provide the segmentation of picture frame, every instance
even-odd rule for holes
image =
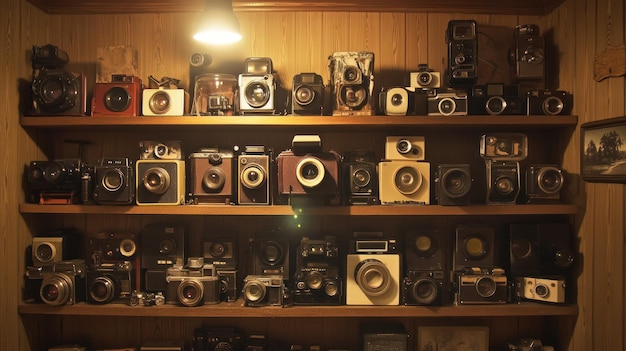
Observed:
[[[580,173],[583,180],[590,182],[626,183],[626,116],[611,118],[598,121],[588,122],[581,125],[581,152]]]
[[[446,327],[438,326],[426,326],[418,328],[417,347],[417,351],[489,351],[489,328],[480,326],[462,326]]]

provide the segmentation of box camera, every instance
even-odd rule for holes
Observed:
[[[511,67],[511,72],[512,80],[517,81],[538,81],[544,79],[545,61],[545,43],[544,39],[540,34],[539,26],[534,24],[517,25],[514,32],[514,47],[509,50],[509,59]]]
[[[390,88],[382,90],[379,94],[378,106],[381,113],[385,115],[389,115],[393,116],[398,115],[407,115],[409,107],[409,91],[403,87],[390,87]]]
[[[236,268],[238,264],[238,260],[237,241],[232,239],[218,238],[206,238],[202,241],[203,255],[205,263],[212,264],[218,268]]]
[[[542,269],[540,237],[537,224],[533,223],[516,223],[509,225],[509,243],[508,247],[509,255],[509,264],[507,271],[511,277],[518,277],[528,275],[536,275],[541,274]]]
[[[64,203],[79,203],[81,192],[81,178],[84,166],[78,159],[60,159],[49,161],[30,161],[27,175],[29,187],[31,191],[30,198],[31,202],[48,203],[54,203],[53,198],[57,197],[65,199]]]
[[[136,205],[177,205],[184,204],[185,200],[185,161],[179,160],[159,160],[144,159],[136,161]]]
[[[144,89],[142,93],[142,114],[145,116],[183,116],[185,113],[185,107],[186,93],[184,89],[167,89],[161,88],[159,89]]]
[[[370,52],[335,52],[329,56],[329,63],[331,87],[331,96],[333,100],[333,115],[371,115],[373,112],[373,97],[374,77],[373,73],[374,67],[374,53]]]
[[[101,232],[88,239],[88,246],[94,264],[113,263],[122,263],[126,261],[132,261],[139,255],[139,235],[128,233]]]
[[[455,294],[455,304],[502,304],[507,303],[508,289],[508,282],[504,270],[500,268],[481,268],[473,267],[468,268],[464,271],[455,273],[456,279],[457,290]]]
[[[239,112],[241,115],[250,114],[273,114],[275,110],[276,81],[273,74],[241,74],[238,76],[239,96]]]
[[[141,160],[148,159],[179,160],[183,160],[184,157],[180,140],[167,140],[165,141],[139,141],[139,152]]]
[[[234,200],[234,193],[233,174],[234,170],[233,157],[233,151],[220,148],[207,148],[191,154],[188,159],[189,164],[190,176],[188,180],[189,190],[189,197],[196,203],[205,203],[228,204]]]
[[[179,225],[155,224],[146,225],[143,229],[141,235],[141,267],[143,271],[144,286],[145,290],[150,292],[159,291],[165,291],[166,287],[166,269],[177,262],[181,264],[186,261],[186,237],[185,228]]]
[[[521,298],[527,300],[532,300],[555,303],[565,303],[565,279],[562,277],[521,277],[516,279],[517,295]]]
[[[525,159],[527,156],[527,136],[522,133],[490,133],[481,136],[479,152],[482,158],[489,160],[518,161]]]
[[[233,302],[237,300],[239,292],[239,285],[238,270],[218,267],[217,270],[218,276],[220,280],[220,301]]]
[[[242,290],[242,294],[246,306],[283,306],[284,290],[283,275],[247,275],[244,279],[244,284]]]
[[[243,350],[244,344],[244,334],[236,331],[234,328],[216,327],[201,327],[193,330],[192,345],[192,351],[209,351],[232,350],[234,351]]]
[[[38,237],[33,237],[32,242],[31,252],[33,265],[36,267],[48,266],[60,261],[68,260],[73,258],[74,252],[70,247],[69,239],[65,236],[36,236]]]
[[[345,201],[347,205],[374,205],[379,204],[378,193],[378,183],[377,164],[375,160],[375,153],[372,151],[362,150],[346,151],[343,157],[343,175],[345,182],[346,196]]]
[[[453,271],[460,271],[467,267],[492,267],[497,266],[495,256],[496,245],[495,244],[495,233],[493,228],[488,226],[468,224],[463,224],[456,227],[455,249],[453,259]]]
[[[291,264],[290,247],[288,239],[283,233],[267,232],[269,233],[257,233],[250,243],[251,247],[251,255],[250,259],[251,265],[250,274],[255,275],[281,275],[285,281],[291,279]]]
[[[264,146],[246,146],[244,150],[237,158],[237,204],[242,205],[267,205],[271,204],[270,195],[270,154],[266,151]]]
[[[414,160],[421,161],[425,160],[425,137],[421,136],[387,136],[385,146],[385,160]]]
[[[527,167],[524,175],[525,194],[527,201],[533,203],[551,201],[558,201],[560,198],[560,191],[563,186],[564,179],[561,168],[557,165],[545,164],[534,164]]]
[[[470,204],[470,193],[473,181],[469,164],[442,164],[438,166],[435,182],[436,186],[436,193],[437,203],[440,205],[445,205],[462,206]]]
[[[427,111],[429,116],[449,116],[462,115],[464,116],[468,114],[468,102],[467,93],[463,91],[450,90],[446,91],[441,91],[433,90],[433,93],[429,94]]]
[[[175,265],[167,269],[166,275],[167,287],[165,293],[166,303],[171,304],[178,304],[189,307],[199,306],[205,304],[218,304],[221,300],[221,283],[214,265],[204,263],[204,257],[188,257],[187,263],[184,267]]]
[[[559,90],[534,90],[527,92],[526,101],[526,115],[566,115],[570,114],[573,106],[573,95],[565,91]]]
[[[349,249],[346,258],[346,305],[398,305],[400,301],[401,257],[398,252],[395,239],[373,238],[353,240],[349,243]]]
[[[515,204],[520,193],[520,167],[518,162],[501,161],[491,160],[486,160],[487,191],[486,202],[488,204]]]
[[[378,163],[379,177],[379,195],[381,204],[430,204],[430,162],[423,162],[396,160],[389,160]]]
[[[476,85],[471,88],[471,97],[469,102],[470,114],[475,115],[521,115],[523,110],[523,104],[522,99],[519,93],[519,85],[489,84],[485,85]]]
[[[86,268],[85,261],[81,259],[72,259],[74,260],[60,261],[56,262],[47,269],[42,270],[40,275],[41,283],[39,291],[39,296],[44,303],[52,306],[71,305],[84,301],[85,283],[85,270]]]
[[[324,83],[321,75],[314,73],[301,73],[293,76],[292,93],[292,110],[293,114],[304,115],[324,115]]]
[[[94,202],[107,205],[129,205],[135,203],[135,183],[134,164],[132,160],[128,158],[108,158],[100,160],[99,165],[94,168],[95,176],[93,195]]]
[[[542,274],[548,275],[552,275],[556,274],[560,275],[565,273],[573,266],[575,259],[575,253],[572,248],[571,237],[571,229],[568,223],[537,223],[537,230],[540,237],[542,269]]]
[[[428,90],[439,88],[441,87],[441,76],[440,72],[436,72],[430,69],[427,64],[418,64],[418,72],[410,72],[410,87],[419,88],[419,89]]]
[[[238,81],[236,76],[227,74],[206,73],[195,77],[195,96],[193,94],[192,115],[205,116],[203,115],[220,116],[232,116],[235,108],[236,94]]]
[[[421,230],[417,231],[410,231],[406,233],[405,242],[404,260],[407,270],[416,271],[439,271],[444,269],[445,259],[444,252],[447,252],[446,248],[447,244],[442,235],[433,230]]]
[[[132,116],[139,116],[141,109],[141,103],[142,83],[139,77],[123,75],[112,75],[111,83],[95,83],[94,88],[94,95],[92,105],[92,116],[123,116],[127,117]]]
[[[448,79],[450,86],[461,85],[467,85],[475,83],[478,77],[477,71],[478,65],[478,43],[476,22],[472,20],[450,20],[446,32],[446,41],[448,49]]]
[[[121,303],[128,303],[131,294],[137,287],[135,277],[135,269],[132,263],[128,262],[98,264],[87,267],[86,276],[86,302],[94,304]]]
[[[32,50],[31,61],[33,69],[33,78],[31,86],[32,100],[30,115],[53,115],[84,116],[86,113],[86,101],[87,97],[86,86],[86,76],[83,74],[77,74],[64,69],[65,65],[69,62],[69,57],[66,52],[53,45],[49,44],[44,46],[33,46]]]
[[[444,271],[417,271],[409,270],[403,281],[402,288],[402,304],[407,305],[436,305],[438,306],[443,304],[443,289]]]

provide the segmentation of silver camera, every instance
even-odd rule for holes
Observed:
[[[517,294],[521,299],[532,300],[555,303],[565,303],[565,289],[566,285],[563,277],[521,277],[516,279]]]
[[[86,268],[85,261],[81,259],[74,259],[76,260],[60,261],[55,263],[48,269],[41,271],[41,285],[39,291],[40,298],[45,303],[52,306],[71,305],[84,301],[85,277],[85,272]]]
[[[179,303],[184,306],[191,307],[206,304],[216,304],[220,302],[220,287],[221,283],[214,265],[204,263],[204,257],[189,257],[186,266],[175,265],[167,269],[166,277],[167,285],[165,296],[166,298],[166,303],[173,304]]]
[[[456,281],[455,304],[503,304],[507,302],[508,290],[508,282],[504,270],[500,268],[486,268],[473,267],[463,270],[465,271],[455,273],[456,277]]]
[[[238,78],[239,92],[239,112],[241,115],[248,114],[273,114],[275,110],[276,81],[273,74],[240,74]]]
[[[181,141],[175,140],[168,140],[166,141],[139,141],[139,147],[140,155],[139,159],[143,160],[147,159],[180,160],[185,159],[182,152]]]
[[[387,136],[385,146],[385,160],[414,160],[421,161],[425,160],[425,136]]]
[[[242,293],[246,306],[283,306],[284,290],[283,276],[279,275],[247,275],[244,280],[244,284],[242,289]]]
[[[410,87],[418,88],[420,89],[427,90],[439,88],[441,87],[441,72],[436,72],[430,69],[427,64],[418,64],[418,72],[410,72]]]
[[[444,92],[432,91],[436,93],[428,96],[428,106],[427,108],[429,116],[443,116],[464,115],[468,115],[468,97],[466,92],[461,91],[451,90]]]

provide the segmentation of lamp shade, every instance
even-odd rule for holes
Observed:
[[[200,17],[197,29],[193,37],[196,40],[207,44],[220,45],[233,43],[239,41],[242,37],[239,31],[239,24],[238,20],[234,14],[231,0],[206,0],[204,13]]]

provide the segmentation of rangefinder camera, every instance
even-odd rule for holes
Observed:
[[[439,92],[438,90],[433,90],[434,94],[430,94],[428,97],[428,116],[443,116],[468,115],[468,100],[467,93],[463,91],[451,90]]]
[[[492,84],[478,85],[473,86],[471,90],[471,97],[469,103],[470,111],[470,115],[522,115],[523,107],[522,99],[519,93],[519,85]]]
[[[526,101],[526,115],[569,115],[573,106],[573,95],[567,92],[560,90],[534,90],[527,92]]]
[[[251,306],[255,307],[264,306],[283,306],[284,290],[283,276],[279,275],[249,275],[244,278],[244,284],[242,290],[242,294],[246,306]]]
[[[85,276],[86,268],[85,261],[81,259],[73,259],[75,260],[60,261],[53,264],[50,269],[46,269],[41,272],[41,285],[39,291],[39,295],[42,301],[50,306],[72,305],[85,300]]]
[[[214,265],[204,263],[204,257],[189,257],[187,260],[187,265],[183,267],[175,265],[167,269],[166,277],[167,285],[165,296],[167,304],[179,304],[183,306],[192,307],[207,304],[216,304],[221,301],[220,289],[221,283]]]

